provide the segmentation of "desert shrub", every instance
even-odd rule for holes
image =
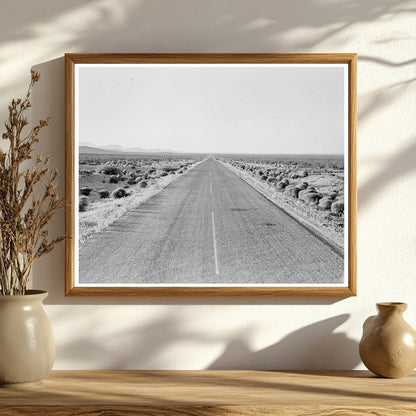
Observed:
[[[80,175],[92,175],[95,171],[83,169],[82,168],[79,172]]]
[[[306,195],[310,193],[312,191],[309,189],[303,189],[305,190],[300,190],[298,194],[298,198],[303,201],[305,201],[305,199]]]
[[[140,188],[144,188],[148,186],[148,185],[147,181],[144,180],[140,182]]]
[[[287,186],[289,184],[289,180],[286,178],[284,178],[280,181],[286,184]]]
[[[284,193],[287,195],[294,198],[297,198],[300,190],[296,187],[293,185],[289,185],[285,188]]]
[[[296,186],[296,188],[300,189],[298,190],[303,190],[307,189],[309,185],[308,184],[307,182],[300,182],[302,183],[298,183]]]
[[[268,178],[268,176],[266,175],[264,175],[260,178],[264,181],[266,181]]]
[[[130,185],[126,184],[123,188],[127,189],[130,188]]]
[[[92,188],[86,187],[82,187],[81,189],[80,187],[80,191],[81,195],[88,196],[89,196],[92,190]]]
[[[338,201],[333,202],[331,206],[331,212],[335,214],[340,214],[344,212],[344,201],[338,200],[340,201],[336,200]]]
[[[294,187],[294,185],[287,185],[284,190],[284,193],[288,195],[291,188],[292,190]]]
[[[112,193],[112,197],[116,199],[119,199],[127,196],[127,192],[122,188],[116,188]]]
[[[148,173],[145,173],[144,175],[144,179],[147,180],[149,176]]]
[[[136,179],[133,177],[132,177],[128,179],[127,184],[130,185],[135,185],[136,183]]]
[[[119,175],[120,173],[120,169],[116,167],[112,166],[107,166],[105,167],[104,167],[102,172],[107,175]]]
[[[282,191],[286,188],[288,184],[285,182],[282,181],[276,184],[276,188],[278,191]]]
[[[330,209],[332,204],[333,204],[333,200],[330,197],[326,196],[328,197],[323,197],[323,198],[319,200],[318,207],[323,210],[328,210]]]
[[[79,212],[83,212],[86,211],[86,207],[88,206],[88,198],[86,196],[82,196],[79,200]]]
[[[261,170],[260,170],[257,172],[259,176],[263,176],[264,174],[265,173]]]
[[[172,167],[166,167],[165,166],[164,171],[170,173],[168,172],[176,171],[176,168]]]
[[[298,198],[298,197],[300,190],[299,188],[295,186],[290,192],[290,196],[294,198]]]
[[[99,191],[98,192],[98,193],[101,199],[109,198],[109,191],[107,190],[101,190]]]
[[[274,177],[270,177],[267,179],[267,183],[271,185],[275,182],[276,182],[276,179]]]
[[[109,181],[109,183],[113,183],[117,184],[118,183],[120,179],[119,176],[113,175],[114,176],[110,176]]]
[[[319,201],[322,197],[322,195],[318,193],[314,192],[310,192],[304,196],[304,201],[310,205],[317,205]]]
[[[168,176],[168,173],[165,171],[161,173],[160,176],[163,177]]]

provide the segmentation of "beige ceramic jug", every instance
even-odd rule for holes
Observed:
[[[390,378],[397,378],[404,377],[416,367],[416,332],[403,318],[402,314],[407,308],[407,304],[403,303],[377,303],[378,315],[369,317],[364,323],[363,328],[363,335],[359,345],[359,351],[361,359],[368,369],[377,375]]]

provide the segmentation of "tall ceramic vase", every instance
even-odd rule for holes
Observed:
[[[407,304],[403,303],[377,303],[378,315],[369,317],[364,323],[363,328],[363,335],[359,345],[359,352],[362,360],[368,369],[377,375],[390,378],[400,378],[405,376],[413,370],[416,366],[416,331],[403,319],[403,313],[407,308]]]
[[[47,297],[48,293],[44,291],[28,290],[25,295],[0,296],[0,386],[5,387],[21,386],[38,384],[45,378],[52,368],[55,357],[55,346],[51,324],[43,308],[42,301]]]

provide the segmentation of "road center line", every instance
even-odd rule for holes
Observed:
[[[210,183],[210,192],[212,195],[213,191],[213,186],[211,181]]]
[[[218,276],[219,274],[218,260],[217,251],[216,241],[215,224],[214,213],[212,210],[211,215],[212,221],[213,239],[214,252],[215,268],[215,272]]]

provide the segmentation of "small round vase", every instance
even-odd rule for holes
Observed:
[[[55,346],[51,324],[43,308],[42,301],[47,297],[48,293],[44,291],[34,290],[28,290],[25,295],[10,295],[0,296],[0,387],[6,387],[29,386],[39,384],[49,373],[53,365],[55,357]]]
[[[377,303],[378,315],[369,317],[364,323],[363,328],[363,335],[359,345],[359,351],[361,359],[367,368],[378,376],[390,378],[400,378],[405,376],[413,370],[416,366],[416,331],[403,319],[403,313],[407,308],[407,304],[403,303]]]

